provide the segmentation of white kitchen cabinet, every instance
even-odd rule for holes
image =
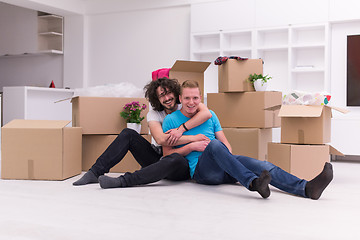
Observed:
[[[63,54],[63,17],[55,15],[49,14],[38,15],[38,48],[39,52],[48,53]]]
[[[69,98],[73,98],[74,90],[64,89],[49,88],[33,87],[22,86],[18,87],[3,87],[3,125],[4,125],[14,119],[50,120],[72,120],[72,106]],[[69,99],[64,101],[59,100]]]

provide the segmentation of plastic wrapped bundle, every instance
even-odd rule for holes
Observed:
[[[88,96],[109,97],[144,97],[144,93],[142,88],[137,88],[134,84],[127,82],[121,82],[123,83],[115,84],[110,84],[85,88],[75,89],[74,96]]]
[[[283,96],[283,105],[326,105],[330,102],[331,96],[327,94],[315,92],[315,93],[304,92],[300,91],[294,91],[290,93]]]

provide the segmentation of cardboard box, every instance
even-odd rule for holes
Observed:
[[[319,174],[323,169],[325,162],[330,162],[330,154],[335,155],[344,155],[338,151],[330,145],[298,145],[275,143],[268,143],[268,161],[276,165],[282,169],[302,179],[311,180]]]
[[[202,96],[204,96],[204,73],[205,71],[211,63],[211,62],[189,61],[177,60],[170,70],[169,74],[169,78],[176,79],[178,80],[180,84],[187,80],[193,80],[198,82],[201,90]]]
[[[94,97],[80,96],[72,99],[72,119],[73,127],[82,127],[83,131],[83,134],[119,134],[126,126],[126,120],[119,115],[124,109],[125,104],[135,101],[139,101],[140,104],[146,104],[147,108],[140,115],[145,118],[142,122],[141,134],[148,134],[149,130],[146,118],[149,109],[149,102],[144,98],[129,98],[107,97]]]
[[[235,127],[258,128],[267,128],[280,127],[280,119],[278,116],[279,109],[277,107],[281,106],[282,97],[282,93],[273,91],[265,91],[261,92],[253,92],[231,93],[207,93],[207,106],[216,113],[221,123],[221,127]]]
[[[218,66],[218,76],[219,92],[238,92],[255,91],[253,86],[248,80],[250,74],[263,74],[263,59],[252,59],[244,60],[228,59],[226,62]]]
[[[91,167],[96,161],[97,159],[107,148],[114,140],[118,135],[83,135],[82,156],[83,156],[82,163],[82,171],[88,171]],[[129,151],[122,160],[122,161],[109,170],[112,172],[121,173],[128,172],[132,172],[137,170],[141,168],[141,167],[134,158]],[[151,135],[141,135],[145,138],[150,142],[151,140]]]
[[[232,148],[232,153],[235,155],[241,155],[246,156],[260,160],[267,160],[267,150],[268,142],[272,142],[272,128],[267,129],[251,128],[223,128],[223,131],[230,144]]]
[[[306,144],[320,144],[329,143],[331,140],[331,119],[332,115],[331,110],[334,109],[343,112],[347,112],[339,108],[324,106],[317,106],[295,105],[282,105],[280,109],[279,115],[281,118],[281,143]]]
[[[2,127],[1,164],[1,177],[4,179],[25,179],[48,180],[62,180],[76,175],[81,173],[81,151],[82,137],[81,128],[76,128],[66,127],[70,121],[44,120],[14,120]]]

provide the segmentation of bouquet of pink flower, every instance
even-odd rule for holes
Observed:
[[[125,119],[127,123],[136,123],[140,124],[144,117],[140,117],[141,112],[147,108],[146,104],[143,104],[142,107],[138,101],[135,101],[127,104],[125,104],[124,109],[119,115]]]

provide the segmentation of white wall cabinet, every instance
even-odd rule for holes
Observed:
[[[0,58],[16,57],[20,57],[38,54],[48,53],[63,54],[63,17],[46,13],[40,12],[30,9],[15,6],[0,2],[0,30],[2,34],[0,38]]]
[[[244,29],[228,31],[222,31],[203,33],[191,33],[191,56],[192,60],[210,61],[213,62],[206,72],[205,93],[210,92],[217,92],[218,79],[217,70],[217,66],[213,64],[215,59],[220,56],[230,56],[232,55],[251,58],[260,58],[264,60],[264,74],[268,74],[274,78],[269,83],[269,89],[274,90],[281,91],[285,93],[293,90],[312,91],[330,91],[329,76],[329,28],[327,22],[322,24],[302,25],[293,25],[285,27]]]
[[[74,90],[50,88],[31,87],[23,86],[21,87],[3,87],[3,123],[4,125],[14,119],[50,120],[72,120],[72,106],[70,100],[57,102],[60,100],[71,98],[74,94]]]
[[[38,48],[39,52],[62,54],[63,52],[63,17],[55,15],[49,14],[40,14],[38,17]]]

